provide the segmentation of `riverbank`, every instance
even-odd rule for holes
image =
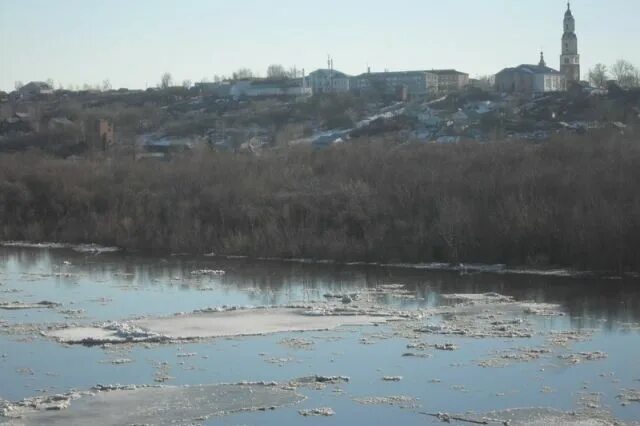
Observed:
[[[58,160],[33,153],[2,156],[0,165],[0,239],[80,243],[89,241],[128,249],[251,256],[255,258],[303,258],[390,264],[442,263],[526,265],[539,270],[555,265],[582,270],[632,271],[640,269],[640,200],[636,195],[640,174],[640,143],[629,139],[602,141],[583,139],[579,141],[564,140],[542,145],[506,143],[443,146],[354,143],[321,151],[302,148],[270,153],[259,158],[205,151],[166,162],[136,162],[124,159],[116,162]]]

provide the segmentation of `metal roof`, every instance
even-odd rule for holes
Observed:
[[[514,68],[506,68],[499,72],[498,74],[511,71],[520,72],[530,74],[561,74],[560,72],[551,68],[546,66],[526,64],[522,64]]]

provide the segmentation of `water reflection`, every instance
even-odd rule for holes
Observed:
[[[136,299],[139,292],[172,293],[176,298],[189,299],[194,309],[206,304],[224,304],[245,303],[257,305],[270,305],[317,300],[327,293],[345,293],[387,284],[403,284],[415,293],[416,299],[400,299],[389,296],[382,298],[382,302],[408,309],[439,304],[438,293],[471,293],[494,292],[515,297],[517,299],[561,304],[570,315],[571,325],[577,328],[601,328],[611,331],[625,328],[625,324],[640,321],[640,287],[635,280],[612,280],[525,275],[471,274],[464,275],[450,272],[435,272],[412,269],[264,261],[244,259],[220,259],[185,257],[157,257],[135,254],[120,254],[86,255],[67,250],[0,248],[0,280],[6,283],[1,289],[24,286],[24,282],[51,284],[53,291],[44,291],[47,286],[30,285],[28,289],[33,297],[46,296],[55,298],[57,288],[61,292],[81,288],[81,296],[100,296],[108,289],[107,293],[128,293],[130,298]],[[195,276],[192,271],[200,269],[223,269],[227,273],[223,276]],[[149,299],[148,303],[161,302]],[[181,303],[183,308],[190,304]]]

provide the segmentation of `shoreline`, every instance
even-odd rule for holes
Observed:
[[[72,250],[77,253],[96,255],[118,253],[129,254],[144,253],[159,257],[162,253],[171,257],[185,257],[233,260],[246,260],[264,262],[272,262],[323,265],[407,269],[420,270],[428,272],[447,272],[458,273],[462,275],[469,274],[519,275],[528,276],[544,276],[566,278],[608,279],[612,280],[625,279],[640,279],[640,272],[626,272],[621,274],[610,271],[599,271],[581,270],[557,266],[546,268],[539,268],[528,266],[512,266],[505,264],[461,263],[433,262],[417,263],[352,261],[348,262],[325,259],[268,257],[254,257],[246,255],[228,255],[212,253],[172,253],[165,251],[141,250],[99,245],[94,243],[34,242],[30,241],[0,241],[0,247],[14,248],[49,249],[63,249]]]

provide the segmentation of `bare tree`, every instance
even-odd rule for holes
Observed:
[[[618,82],[621,87],[626,88],[638,87],[640,84],[640,73],[636,67],[628,61],[623,59],[619,59],[611,68],[611,72],[613,76]]]
[[[46,81],[47,85],[51,88],[53,89],[55,87],[55,83],[53,79],[52,78],[48,78]]]
[[[24,83],[21,81],[16,81],[15,80],[14,85],[15,90],[20,90],[23,86],[24,88]]]
[[[110,91],[112,88],[112,86],[109,79],[104,79],[102,83],[102,90],[105,91]]]
[[[267,78],[276,79],[288,78],[289,75],[283,66],[278,64],[273,64],[268,67],[267,72]]]
[[[184,79],[186,80],[183,80],[182,85],[183,88],[188,89],[192,86],[192,81],[188,79]]]
[[[589,70],[588,75],[588,79],[591,85],[598,88],[605,88],[608,80],[609,80],[608,70],[606,65],[599,63]]]
[[[237,71],[233,73],[233,79],[235,80],[248,79],[255,77],[253,73],[250,69],[246,68],[242,68],[237,70]]]
[[[172,86],[173,82],[173,80],[172,75],[168,72],[164,72],[166,73],[162,74],[160,83],[159,87],[162,89],[166,89]]]

